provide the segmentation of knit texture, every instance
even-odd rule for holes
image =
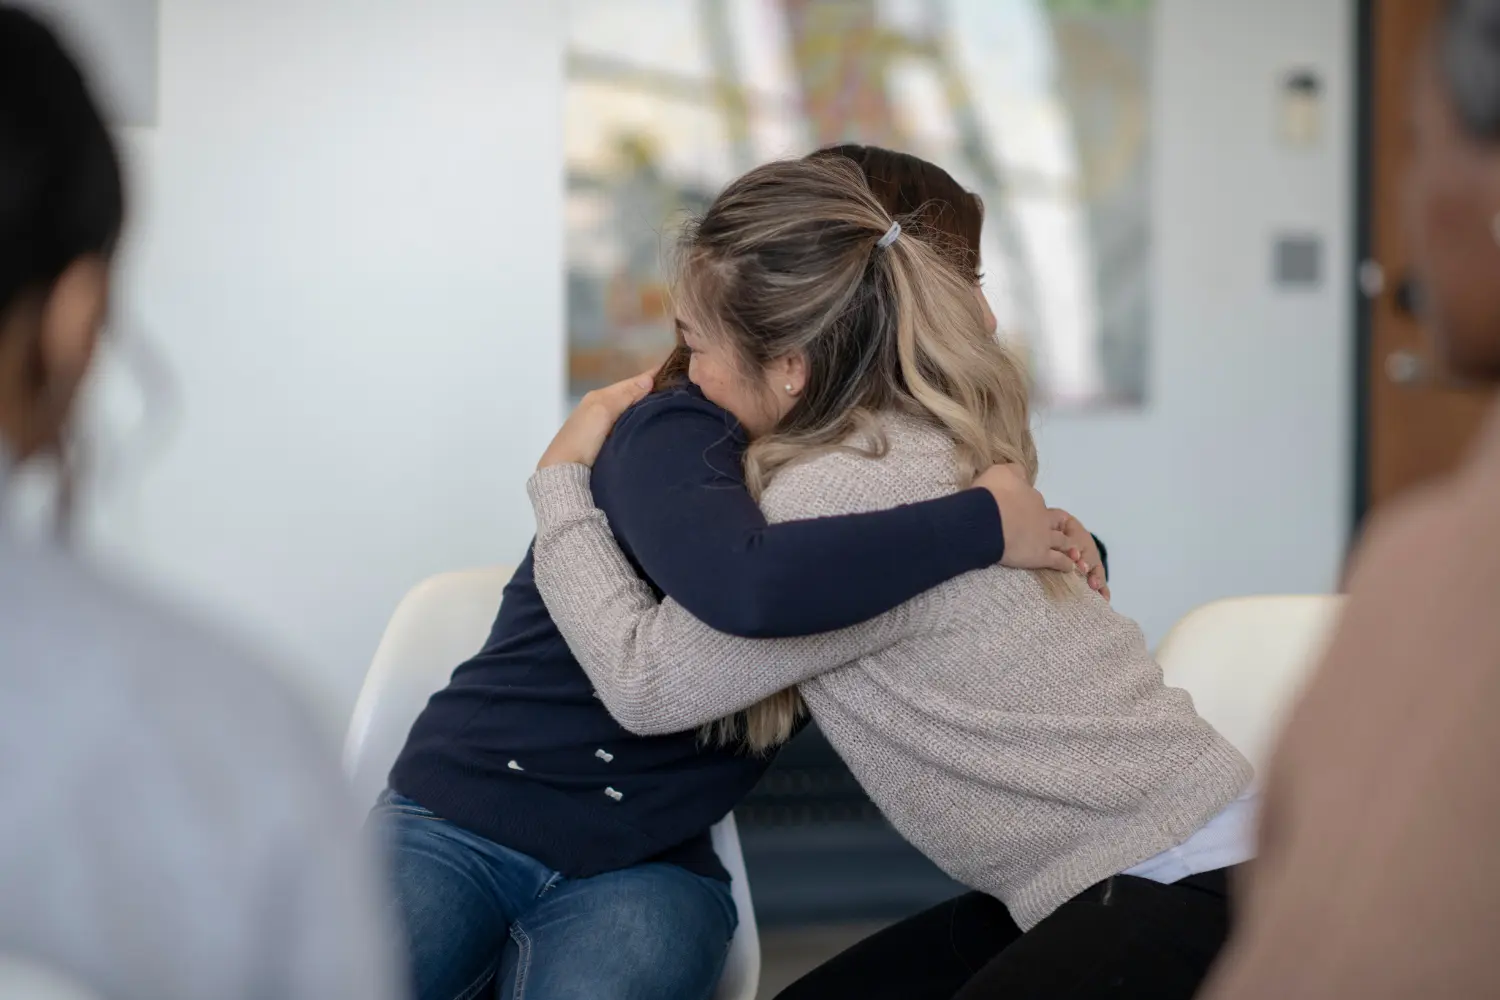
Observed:
[[[601,513],[593,507],[586,468],[564,465],[539,471],[528,486],[537,518],[536,579],[551,615],[613,715],[627,728],[640,733],[677,732],[732,714],[783,688],[797,684],[819,726],[893,825],[954,879],[1002,899],[1020,926],[1030,928],[1078,892],[1186,840],[1249,785],[1252,768],[1195,710],[1186,692],[1166,687],[1138,626],[1085,587],[1071,598],[1049,599],[1036,575],[997,566],[964,574],[863,625],[802,639],[746,640],[713,631],[671,601],[659,602],[621,554]],[[771,522],[868,511],[931,499],[963,487],[949,438],[913,417],[890,414],[879,420],[888,447],[877,458],[842,449],[800,463],[777,474],[762,503]]]

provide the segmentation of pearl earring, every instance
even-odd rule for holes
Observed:
[[[792,384],[788,383],[785,387],[786,392],[790,395],[795,395],[795,391]]]

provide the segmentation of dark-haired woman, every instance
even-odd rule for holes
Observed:
[[[266,998],[395,997],[398,965],[391,940],[379,932],[384,912],[357,816],[329,751],[311,723],[263,667],[215,637],[100,576],[58,543],[24,541],[13,527],[0,522],[0,885],[0,956],[30,960],[108,1000],[260,1000]],[[64,464],[69,423],[105,324],[114,252],[125,216],[117,151],[77,68],[48,27],[9,4],[0,3],[0,508],[19,470]]]

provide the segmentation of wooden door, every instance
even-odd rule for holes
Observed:
[[[1362,497],[1370,509],[1416,484],[1452,469],[1462,458],[1486,410],[1490,394],[1458,387],[1439,368],[1427,337],[1411,307],[1419,291],[1411,281],[1410,255],[1401,222],[1400,189],[1411,144],[1407,121],[1410,87],[1420,49],[1443,5],[1443,0],[1368,0],[1365,40],[1370,104],[1362,151],[1368,165],[1369,258],[1361,267],[1360,281],[1370,302],[1364,373],[1367,404],[1362,415],[1366,463]]]

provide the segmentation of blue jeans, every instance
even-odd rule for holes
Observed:
[[[669,864],[645,864],[588,878],[569,879],[532,858],[457,827],[390,790],[382,796],[371,816],[383,829],[391,851],[395,902],[406,933],[415,1000],[469,1000],[480,996],[511,1000],[708,1000],[715,990],[738,919],[728,884]]]

